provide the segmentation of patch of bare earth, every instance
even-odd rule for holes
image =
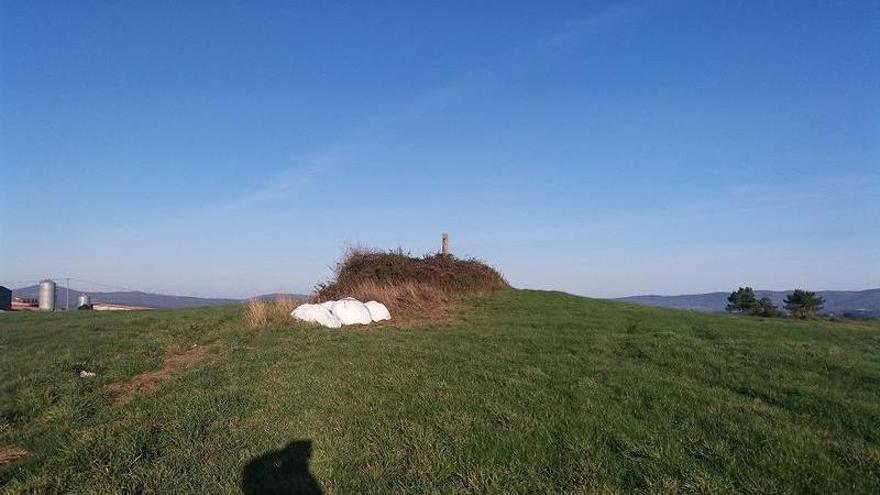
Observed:
[[[0,466],[2,466],[16,461],[26,457],[30,454],[26,450],[13,446],[9,446],[7,447],[0,447]]]
[[[203,346],[194,346],[187,351],[169,356],[165,360],[161,369],[154,371],[141,373],[129,380],[110,384],[104,388],[115,397],[117,405],[127,405],[136,393],[151,393],[163,382],[169,379],[173,373],[181,369],[188,369],[204,361],[208,356],[207,349]]]

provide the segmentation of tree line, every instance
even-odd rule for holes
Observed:
[[[779,317],[785,314],[767,297],[758,298],[751,287],[740,287],[727,297],[728,302],[725,311],[765,317]],[[783,306],[786,312],[794,318],[805,319],[815,318],[824,305],[824,298],[811,291],[796,289],[785,297]]]

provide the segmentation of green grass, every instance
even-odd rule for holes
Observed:
[[[292,324],[256,330],[242,328],[240,307],[124,313],[0,314],[0,445],[18,445],[32,454],[26,459],[0,469],[0,485],[10,492],[121,493],[235,493],[244,488],[267,489],[304,469],[304,442],[278,453],[292,441],[310,441],[309,472],[324,493],[574,493],[619,492],[749,493],[880,493],[880,324],[809,322],[690,313],[634,306],[546,292],[507,290],[474,301],[453,324],[403,328],[385,327],[332,331]],[[124,408],[115,405],[102,386],[161,366],[164,356],[195,343],[206,345],[218,361],[179,372],[150,395],[140,395]],[[99,373],[95,379],[80,379],[73,370],[80,365]],[[287,472],[273,472],[271,461],[280,459]]]

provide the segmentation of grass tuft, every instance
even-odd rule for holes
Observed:
[[[244,321],[247,327],[252,329],[264,327],[289,321],[291,313],[298,303],[297,301],[291,298],[280,296],[273,300],[257,299],[250,299],[246,305],[244,315]]]

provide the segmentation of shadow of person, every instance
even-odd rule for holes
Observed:
[[[248,494],[297,494],[320,495],[322,492],[317,482],[310,473],[308,467],[308,460],[311,455],[311,441],[305,440],[291,441],[284,449],[269,452],[253,459],[243,468],[241,486],[243,493]]]

